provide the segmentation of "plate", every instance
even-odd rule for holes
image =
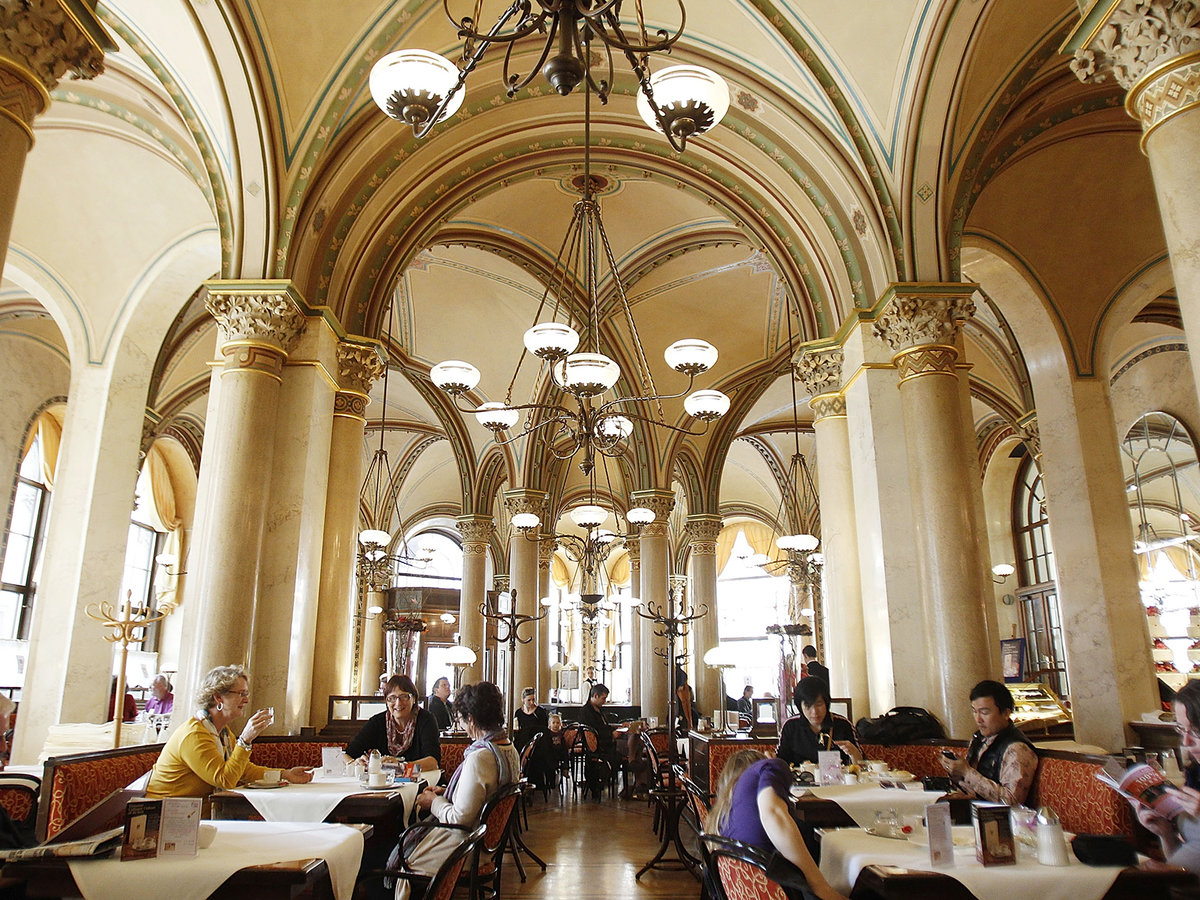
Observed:
[[[398,785],[392,785],[387,784],[378,786],[364,785],[359,785],[363,791],[392,791],[398,789]]]
[[[952,826],[951,831],[955,852],[974,852],[975,846],[974,827],[969,825],[964,826]],[[907,835],[909,842],[919,846],[928,846],[928,832],[924,828]]]
[[[273,789],[287,786],[288,782],[280,781],[277,782],[255,781],[243,785],[243,787],[251,789]]]

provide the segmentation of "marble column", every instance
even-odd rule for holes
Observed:
[[[845,396],[841,393],[844,352],[836,347],[804,349],[795,361],[796,376],[811,396],[810,405],[813,411],[816,455],[820,465],[818,485],[821,514],[821,550],[824,557],[823,604],[825,631],[825,664],[829,667],[832,695],[850,697],[856,717],[867,713],[869,702],[866,636],[849,435]]]
[[[475,683],[483,678],[484,649],[483,642],[483,619],[479,608],[486,598],[487,549],[495,529],[492,517],[484,515],[467,515],[457,518],[456,526],[463,539],[463,577],[460,595],[459,624],[459,643],[473,650],[476,654],[476,663],[462,670],[461,684]]]
[[[385,614],[369,615],[364,612],[365,618],[361,620],[362,626],[361,658],[360,660],[358,694],[372,696],[378,692],[379,678],[385,668],[384,631]],[[386,594],[380,591],[370,590],[366,593],[366,608],[377,607],[386,610],[388,605]]]
[[[1200,52],[1197,25],[1200,21],[1200,4],[1195,0],[1123,0],[1110,4],[1093,4],[1063,48],[1075,53],[1070,67],[1081,81],[1103,81],[1110,77],[1126,90],[1126,111],[1142,125],[1141,146],[1148,159],[1157,195],[1184,328],[1190,346],[1200,346]],[[1200,353],[1191,353],[1190,358],[1195,380],[1200,387]]]
[[[314,659],[308,723],[320,729],[328,720],[328,696],[351,692],[355,616],[366,615],[365,608],[359,608],[359,596],[355,588],[355,563],[358,549],[359,497],[363,472],[363,442],[370,387],[386,370],[380,345],[365,341],[361,343],[340,342],[337,348],[338,388],[334,398],[333,419],[328,468],[315,639],[317,647],[328,648]]]
[[[717,588],[716,547],[722,524],[720,515],[694,514],[687,517],[686,533],[690,546],[692,601],[693,608],[698,609],[703,605],[708,607],[708,613],[693,624],[691,633],[695,670],[695,696],[697,708],[706,714],[711,710],[724,708],[727,689],[723,681],[723,672],[707,667],[703,661],[704,654],[719,643]]]
[[[668,586],[669,564],[668,517],[674,505],[674,494],[669,491],[651,489],[632,492],[633,505],[650,508],[655,514],[655,520],[641,529],[640,537],[641,563],[641,597],[644,610],[649,603],[659,610],[666,609]],[[665,639],[654,634],[654,627],[648,619],[640,618],[640,700],[643,716],[655,716],[665,725],[668,712],[668,694],[673,688],[671,671],[665,658],[653,651],[666,652]]]
[[[536,687],[539,702],[545,702],[553,685],[551,666],[553,662],[551,642],[550,619],[548,615],[536,623],[537,635],[537,671],[538,675]],[[541,605],[541,600],[549,596],[550,590],[551,554],[554,548],[553,544],[547,541],[541,541],[538,545],[538,574],[537,611],[539,615],[547,608]]]
[[[516,591],[516,612],[523,616],[536,617],[541,611],[538,589],[538,541],[529,539],[523,534],[514,530],[510,543],[510,590]],[[513,709],[519,704],[520,691],[527,686],[536,685],[538,666],[538,643],[536,639],[536,625],[526,624],[517,632],[521,638],[534,637],[528,644],[515,644],[513,662],[515,675]],[[547,493],[527,488],[504,492],[504,500],[510,516],[522,513],[532,513],[544,519]]]
[[[633,606],[630,615],[630,654],[624,665],[630,673],[631,694],[630,703],[635,705],[640,703],[641,693],[641,673],[640,669],[641,649],[641,618],[637,613],[638,606]],[[640,600],[641,583],[640,548],[640,537],[626,538],[625,547],[629,555],[630,565],[630,598]]]
[[[0,3],[0,272],[3,272],[17,197],[25,160],[34,142],[33,121],[50,106],[50,93],[69,71],[74,78],[91,79],[104,72],[104,53],[118,50],[89,5],[81,3],[71,4],[71,14],[66,13],[65,4],[54,0],[44,0],[34,3]]]
[[[981,551],[986,537],[978,533],[978,518],[970,503],[968,456],[976,451],[967,441],[958,389],[956,340],[963,319],[973,314],[973,284],[896,284],[888,289],[888,301],[873,330],[889,344],[898,373],[913,506],[913,517],[927,649],[928,706],[946,725],[951,737],[968,737],[975,729],[968,698],[972,685],[989,675],[984,604],[991,600],[981,594],[979,572],[987,566]]]
[[[202,675],[215,665],[249,663],[258,596],[269,493],[263,478],[273,471],[276,447],[273,430],[281,399],[284,362],[306,323],[288,283],[261,283],[246,293],[238,282],[209,282],[206,306],[219,323],[218,346],[224,362],[212,377],[220,380],[220,402],[208,420],[198,490],[196,534],[189,568],[194,593],[184,610],[194,614],[189,632],[195,636],[190,652],[186,653],[180,680],[184,696],[189,696]]]

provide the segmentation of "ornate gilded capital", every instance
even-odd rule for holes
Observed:
[[[338,376],[340,384],[346,388],[368,394],[372,386],[386,371],[386,365],[379,346],[345,342],[338,342],[337,349]]]
[[[287,353],[302,333],[307,318],[293,299],[289,290],[250,292],[240,289],[223,290],[218,283],[209,283],[205,309],[219,322],[219,344],[240,343],[267,344]]]
[[[824,394],[813,398],[810,405],[814,412],[814,422],[827,418],[846,416],[846,402],[845,397],[839,394]]]
[[[673,492],[652,489],[632,492],[631,497],[634,505],[644,507],[653,511],[655,515],[654,521],[641,528],[641,535],[650,537],[668,535],[668,519],[674,507],[675,499]]]
[[[547,496],[547,492],[529,489],[519,489],[505,492],[503,497],[506,509],[511,516],[523,513],[531,513],[544,519]]]
[[[826,348],[824,349],[807,349],[802,351],[793,363],[794,376],[804,387],[811,396],[836,392],[842,388],[842,368],[844,357],[842,348]]]
[[[722,526],[722,521],[720,516],[698,514],[688,516],[686,522],[686,534],[693,555],[700,555],[715,556],[717,542]]]
[[[1016,428],[1021,439],[1026,445],[1035,461],[1040,461],[1042,454],[1042,450],[1040,442],[1040,435],[1036,413],[1016,422]]]
[[[944,345],[953,348],[963,320],[974,314],[975,306],[970,294],[963,292],[964,285],[955,285],[948,291],[941,289],[925,291],[898,286],[893,289],[893,296],[873,326],[873,335],[887,343],[894,355],[921,345]]]
[[[494,523],[491,517],[485,516],[463,516],[456,519],[456,527],[462,536],[464,555],[469,553],[476,555],[483,554],[487,545],[490,541],[495,529]]]
[[[117,48],[89,10],[70,8],[56,0],[8,0],[0,3],[0,56],[6,57],[28,71],[46,92],[52,91],[68,72],[75,78],[90,79],[104,72],[104,50]]]
[[[640,538],[636,537],[628,537],[625,541],[624,545],[629,557],[631,565],[636,567],[640,565]]]
[[[1118,84],[1129,90],[1147,73],[1171,59],[1200,49],[1200,0],[1122,0],[1107,13],[1101,23],[1093,27],[1082,46],[1077,47],[1070,68],[1081,81],[1105,81],[1110,74]]]

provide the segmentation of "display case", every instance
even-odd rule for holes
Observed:
[[[1072,722],[1070,712],[1055,692],[1047,685],[1040,683],[1010,683],[1006,685],[1014,697],[1013,722],[1024,731],[1047,731],[1054,726]]]

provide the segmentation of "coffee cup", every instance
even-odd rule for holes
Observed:
[[[198,841],[198,845],[200,849],[206,849],[212,845],[217,833],[217,826],[206,823],[199,824]]]
[[[279,783],[281,780],[282,771],[278,769],[267,769],[264,773],[262,780],[266,783],[271,784]]]
[[[372,788],[380,788],[386,786],[387,773],[382,772],[370,773],[368,776],[368,786]]]
[[[843,783],[847,785],[851,785],[858,784],[859,780],[857,775],[853,773],[846,773],[843,777]]]
[[[887,762],[883,761],[871,761],[869,764],[869,768],[871,772],[882,773],[889,771],[889,766]]]

